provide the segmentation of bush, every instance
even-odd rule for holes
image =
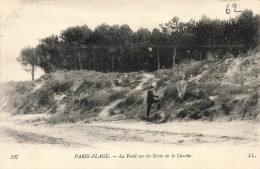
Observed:
[[[128,91],[126,90],[112,90],[108,93],[110,93],[109,100],[112,101],[119,99],[121,99],[125,97],[125,96]]]
[[[167,87],[164,92],[163,99],[164,100],[174,99],[175,100],[178,96],[178,91],[176,85],[171,85]]]
[[[92,71],[69,71],[64,73],[65,80],[68,82],[72,82],[81,80],[85,82],[90,84],[91,86],[96,85],[93,87],[97,88],[108,87],[112,86],[112,80],[117,76],[113,73],[108,73],[106,74],[98,72]]]
[[[192,61],[192,60],[187,64],[186,64],[184,69],[186,80],[188,80],[191,76],[195,76],[201,73],[201,69],[200,69],[202,66],[203,62],[197,61]]]
[[[200,119],[203,115],[208,116],[210,115],[210,112],[206,110],[214,105],[214,101],[213,101],[209,99],[200,99],[193,103],[194,104],[189,105],[181,110],[176,114],[177,118],[185,118],[187,116],[192,119]]]
[[[18,83],[14,84],[15,91],[19,93],[19,94],[23,94],[31,92],[35,86],[36,85],[32,82],[16,82]]]
[[[48,84],[49,85],[50,85],[49,89],[52,90],[57,93],[64,92],[68,90],[69,90],[72,85],[72,83],[70,82],[62,82],[54,81]]]
[[[45,92],[40,93],[39,97],[38,95],[38,101],[39,105],[46,106],[51,104],[54,100],[53,92],[52,94],[50,91],[47,91]]]
[[[128,105],[139,104],[139,105],[143,103],[142,93],[141,91],[137,91],[132,93],[127,96],[125,101],[126,105]]]
[[[187,84],[186,90],[183,97],[183,100],[187,100],[189,99],[193,100],[196,99],[196,100],[200,99],[207,98],[207,97],[202,90],[199,89],[196,83],[192,82],[188,83]]]
[[[109,95],[107,94],[103,94],[105,93],[101,94],[95,95],[92,97],[88,97],[87,102],[87,106],[90,108],[98,107],[100,106],[104,106],[108,104],[109,104]]]
[[[125,101],[124,101],[120,103],[119,103],[118,107],[126,107],[134,105],[141,105],[143,103],[144,99],[142,97],[142,93],[141,91],[137,91],[135,92],[134,92],[130,94],[126,97]]]
[[[123,86],[131,86],[131,80],[128,78],[123,78],[122,83]]]

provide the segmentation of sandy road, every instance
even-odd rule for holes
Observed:
[[[79,146],[102,147],[102,143],[115,142],[130,142],[153,144],[176,145],[180,145],[189,146],[201,144],[253,144],[259,141],[259,124],[255,122],[242,121],[220,122],[205,122],[201,121],[181,122],[176,121],[163,124],[157,124],[146,122],[139,120],[102,121],[97,121],[89,123],[78,122],[76,123],[65,123],[53,125],[40,122],[31,123],[30,120],[33,120],[33,116],[38,119],[39,115],[19,115],[17,116],[11,116],[1,120],[0,128],[2,141],[3,140],[8,137],[14,139],[12,140],[18,143],[47,144],[56,144],[67,147],[72,146]]]
[[[0,163],[5,168],[16,166],[10,159],[10,155],[14,154],[19,154],[25,161],[32,162],[32,168],[49,168],[50,165],[59,168],[61,164],[69,168],[73,168],[76,166],[88,165],[87,161],[74,161],[75,154],[88,153],[109,153],[110,155],[129,154],[148,154],[163,154],[167,153],[184,154],[191,154],[197,160],[192,160],[188,163],[181,162],[173,164],[183,166],[187,165],[199,166],[198,160],[204,160],[206,169],[211,165],[214,158],[209,158],[209,153],[219,157],[216,159],[224,161],[221,164],[227,165],[232,162],[228,158],[235,158],[241,161],[247,159],[248,153],[253,151],[257,153],[259,139],[259,123],[244,121],[218,122],[205,122],[201,121],[181,122],[176,121],[163,124],[157,124],[136,120],[104,121],[99,121],[88,123],[79,122],[75,123],[64,123],[53,125],[40,122],[30,123],[29,121],[44,115],[22,115],[18,116],[12,116],[1,118],[0,129],[0,146],[1,144],[0,162],[6,161],[5,165]],[[135,163],[134,158],[126,161],[115,158],[118,164],[126,164],[135,168],[143,168],[144,161],[138,161],[141,163]],[[159,158],[150,162],[148,166],[155,168],[161,168],[168,161],[160,161],[161,165],[157,165]],[[104,163],[97,161],[91,161],[91,164],[95,164],[95,168],[101,168],[106,167],[105,163],[107,159],[103,159]],[[237,163],[236,168],[242,168],[248,166],[243,163],[243,165]],[[258,165],[256,159],[251,165]],[[227,157],[223,156],[223,152]]]

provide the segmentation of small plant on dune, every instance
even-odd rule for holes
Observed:
[[[24,94],[32,91],[35,86],[36,85],[32,82],[17,82],[14,86],[16,92],[21,93],[19,94]]]
[[[128,105],[138,104],[142,104],[143,103],[142,92],[138,91],[137,91],[135,92],[134,92],[130,94],[126,97],[125,103]]]
[[[125,100],[120,103],[119,103],[118,107],[126,107],[136,105],[141,105],[143,103],[144,99],[142,97],[142,93],[141,91],[137,91],[135,92],[134,92],[128,95]]]
[[[105,105],[109,104],[109,95],[107,94],[103,94],[105,93],[101,94],[95,95],[92,97],[88,97],[87,100],[87,107],[92,108],[101,106],[105,106]]]
[[[112,101],[116,100],[117,99],[121,99],[125,97],[127,92],[129,91],[124,89],[123,89],[121,90],[112,90],[108,93],[110,93],[109,100]]]
[[[52,72],[51,77],[52,81],[56,81],[61,82],[61,83],[65,81],[65,73],[61,71],[57,71],[53,73]]]
[[[192,99],[190,100],[199,99],[207,98],[207,97],[202,90],[199,89],[197,84],[193,82],[189,82],[188,84],[187,82],[187,86],[186,89],[184,93],[183,99],[185,100]]]
[[[163,100],[167,101],[166,100],[176,99],[178,96],[178,91],[176,85],[170,85],[165,89],[164,93],[163,98]]]
[[[50,86],[48,87],[51,91],[52,90],[56,93],[61,93],[66,91],[70,89],[69,88],[73,85],[72,84],[71,82],[63,82],[63,83],[58,81],[54,81],[48,84]]]
[[[35,96],[35,100],[38,100],[38,104],[44,106],[48,106],[52,105],[52,104],[54,101],[54,94],[52,90],[47,90],[49,89],[44,87],[40,89],[39,89],[36,94]]]
[[[66,114],[64,114],[54,115],[49,118],[42,119],[47,123],[51,124],[66,123],[74,123],[78,121],[83,120],[82,116],[79,114],[77,113],[72,115]]]

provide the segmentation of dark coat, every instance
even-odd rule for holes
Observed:
[[[147,102],[148,104],[152,104],[154,101],[154,95],[152,90],[150,88],[147,93]]]

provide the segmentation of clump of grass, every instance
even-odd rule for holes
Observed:
[[[122,85],[125,86],[131,86],[131,81],[128,77],[124,77],[122,80]]]
[[[191,119],[195,119],[196,120],[201,118],[205,115],[206,116],[210,116],[210,112],[207,109],[213,106],[215,102],[209,99],[199,99],[201,100],[197,100],[192,104],[185,106],[183,106],[184,108],[177,112],[176,117],[179,118],[186,118],[186,117]]]
[[[200,90],[197,84],[193,82],[189,82],[188,84],[187,82],[187,86],[183,97],[183,101],[184,100],[192,99],[191,100],[197,99],[197,100],[199,99],[208,98],[204,93],[202,90]]]
[[[47,123],[51,124],[66,123],[74,123],[78,121],[83,120],[82,115],[81,115],[77,113],[72,115],[66,114],[54,115],[49,118],[45,118],[44,121]]]
[[[23,122],[28,123],[34,123],[42,121],[46,121],[46,118],[44,117],[38,117],[38,118],[30,120],[26,120]]]
[[[187,80],[193,76],[195,76],[202,72],[201,66],[202,67],[204,63],[199,61],[189,60],[186,61],[181,63],[173,68],[169,70],[160,70],[155,72],[155,76],[160,79],[158,83],[158,85],[162,86],[166,85],[166,82],[169,81],[175,82],[181,80],[184,76],[186,81]]]
[[[122,114],[126,117],[129,118],[139,118],[143,112],[145,108],[145,104],[143,104],[144,100],[142,96],[143,94],[143,92],[141,91],[138,91],[131,93],[125,97],[127,98],[121,102],[113,109],[112,109],[110,113],[113,114],[115,112]]]
[[[12,87],[14,93],[17,93],[23,95],[21,94],[26,94],[32,91],[35,86],[34,82],[29,81],[26,81],[22,82],[10,82],[5,85],[8,86],[9,90],[11,86],[11,89]]]
[[[56,81],[61,82],[61,83],[65,81],[65,79],[64,72],[60,71],[57,71],[53,73],[52,72],[51,77],[52,81]]]
[[[74,82],[75,81],[81,80],[88,83],[92,84],[96,88],[108,87],[112,86],[112,79],[115,79],[116,77],[115,73],[108,73],[106,74],[98,72],[92,71],[68,71],[70,72],[65,72],[64,75],[66,81]]]
[[[125,100],[120,103],[119,103],[118,107],[122,108],[125,107],[136,105],[141,105],[143,103],[144,99],[142,97],[142,93],[141,91],[138,91],[134,92],[128,95]]]
[[[121,99],[125,97],[127,92],[129,91],[125,89],[121,89],[123,90],[112,90],[108,92],[110,93],[109,100],[111,101],[118,100],[116,99]]]
[[[179,71],[184,73],[185,77],[185,78],[187,81],[190,77],[195,76],[201,73],[201,68],[203,64],[203,62],[191,60],[187,60],[189,61],[184,62],[181,64],[180,65],[178,69]]]
[[[104,106],[108,104],[109,102],[109,94],[107,94],[101,93],[103,94],[98,94],[91,97],[89,97],[88,96],[87,101],[85,105],[90,108],[90,109],[95,107]]]
[[[33,93],[29,94],[30,95],[26,94],[21,95],[20,99],[15,101],[13,104],[13,107],[17,107],[17,109],[16,113],[28,114],[29,113],[34,113],[43,109],[48,108],[46,109],[52,108],[57,106],[54,97],[55,93],[61,93],[65,92],[69,89],[72,84],[68,82],[52,81],[50,81],[44,85],[39,89]]]
[[[126,105],[130,105],[137,104],[139,105],[143,103],[142,93],[141,91],[137,91],[135,92],[134,92],[128,95],[125,100]]]
[[[165,89],[163,97],[164,102],[165,101],[175,99],[178,97],[178,93],[177,86],[175,85],[170,85]]]
[[[60,93],[68,91],[72,85],[72,83],[70,82],[64,82],[54,81],[50,83],[47,84],[49,85],[48,88],[49,90],[53,90],[53,92],[58,93]]]
[[[124,98],[127,92],[126,90],[122,90],[116,91],[117,90],[112,90],[109,92],[105,93],[101,93],[93,95],[90,95],[86,97],[79,100],[75,100],[76,105],[78,103],[80,104],[77,106],[84,106],[84,109],[87,110],[94,109],[92,108],[98,107],[105,106],[109,104],[110,102],[115,100],[118,99]]]

